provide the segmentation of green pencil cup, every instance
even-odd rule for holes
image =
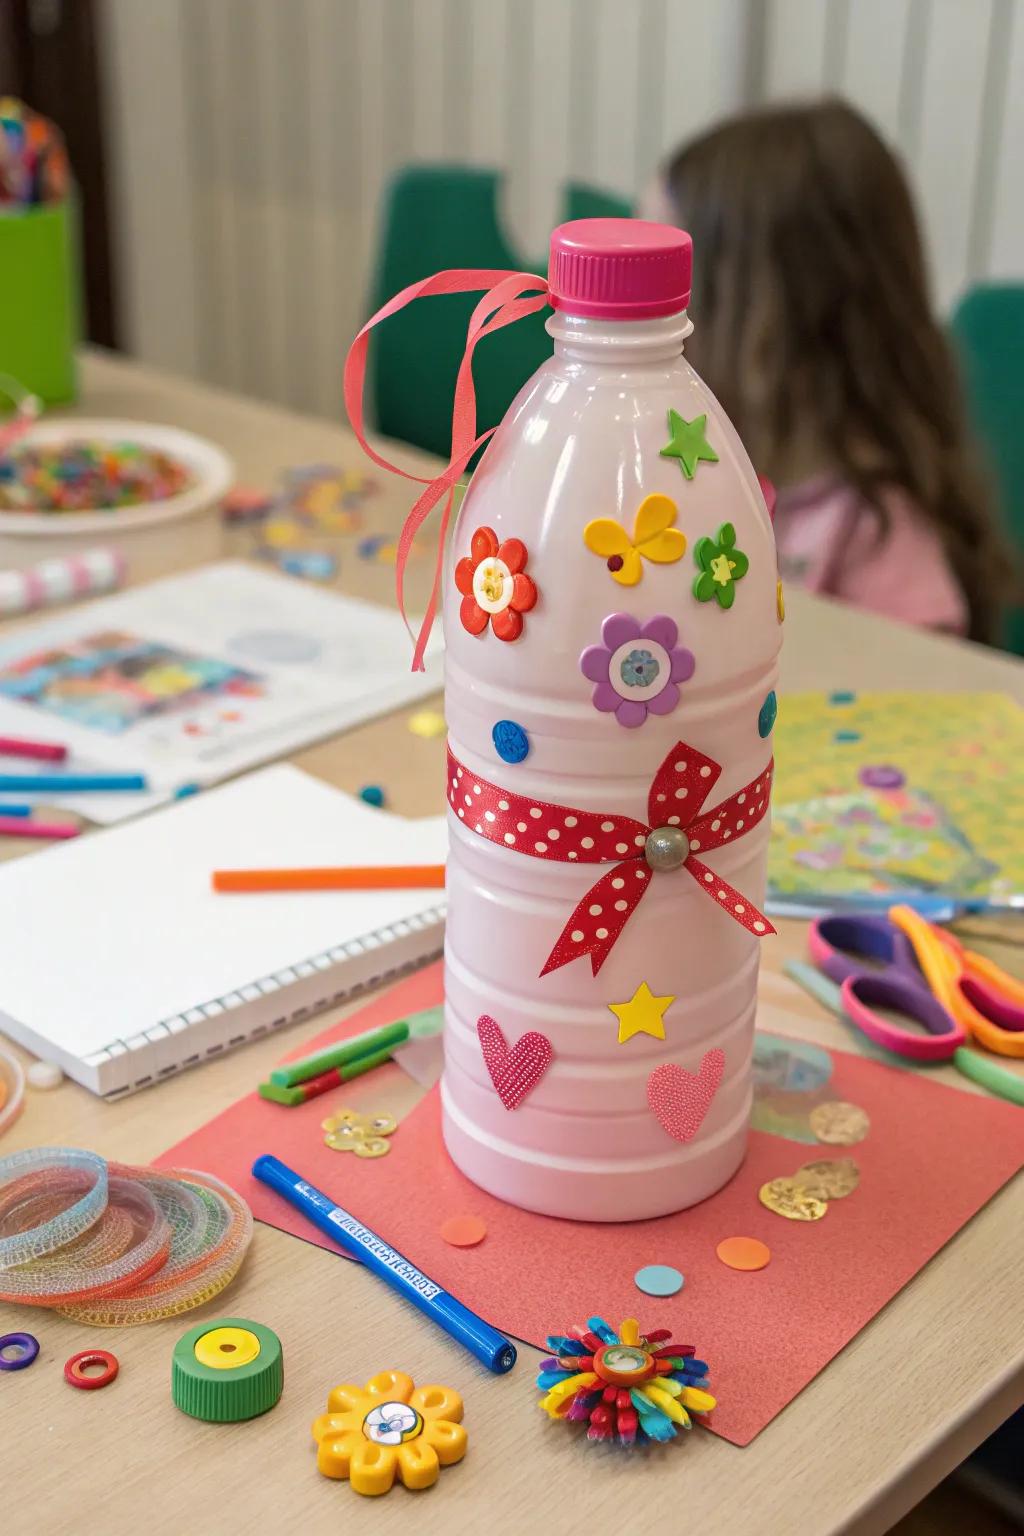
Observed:
[[[78,338],[78,287],[75,203],[70,199],[61,204],[32,207],[0,215],[0,372],[11,376],[17,383],[49,404],[66,402],[76,395],[75,349]]]

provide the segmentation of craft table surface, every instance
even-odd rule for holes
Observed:
[[[294,1531],[316,1536],[350,1526],[372,1531],[507,1536],[541,1530],[562,1536],[689,1530],[704,1536],[815,1536],[885,1531],[1024,1400],[1024,1181],[1019,1177],[985,1208],[749,1447],[739,1450],[701,1429],[653,1460],[591,1445],[540,1415],[532,1379],[538,1354],[526,1346],[511,1377],[494,1378],[360,1267],[259,1225],[242,1275],[224,1297],[189,1317],[112,1333],[0,1304],[0,1331],[34,1330],[43,1348],[31,1369],[0,1375],[0,1443],[3,1453],[2,1528],[6,1536],[44,1536],[92,1528],[113,1536],[195,1536]],[[465,1395],[469,1456],[427,1494],[399,1489],[372,1503],[316,1473],[308,1427],[334,1384],[362,1380],[384,1366],[457,1387]],[[1024,666],[994,652],[901,627],[789,591],[781,689],[1002,689],[1024,703]],[[316,462],[361,465],[349,431],[90,351],[83,360],[80,413],[171,423],[212,437],[235,458],[242,483],[271,486],[284,466]],[[46,1143],[84,1146],[127,1162],[143,1164],[253,1087],[287,1049],[324,1028],[326,1015],[110,1106],[69,1082],[50,1094],[33,1092],[0,1152]],[[169,1395],[170,1350],[188,1326],[218,1314],[246,1316],[276,1329],[284,1343],[285,1390],[277,1409],[248,1424],[223,1428],[191,1421],[172,1407]],[[417,816],[441,809],[443,742],[412,736],[406,711],[297,754],[301,766],[352,792],[367,780],[383,784],[394,811]],[[761,1026],[851,1050],[851,1036],[781,973],[784,959],[803,955],[805,925],[789,921],[763,947]],[[63,1360],[85,1347],[111,1347],[121,1359],[120,1377],[101,1392],[73,1392],[62,1380]],[[393,602],[393,568],[358,560],[354,536],[338,577],[341,588],[384,602]],[[395,532],[411,500],[409,484],[380,475],[381,492],[366,503],[367,531]],[[189,565],[189,531],[167,532],[165,570]],[[404,1114],[419,1093],[410,1081],[386,1107]],[[428,561],[411,569],[413,597],[422,596]],[[637,1316],[653,1317],[658,1303],[637,1294]],[[405,465],[431,467],[423,457],[398,448]],[[644,1253],[636,1262],[676,1261],[685,1256]],[[231,534],[232,553],[252,548],[243,533]],[[552,1297],[552,1327],[570,1323]],[[27,855],[8,839],[0,856]],[[973,1092],[951,1068],[939,1074]]]

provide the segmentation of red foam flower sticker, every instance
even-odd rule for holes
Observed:
[[[462,625],[470,634],[479,635],[485,631],[489,622],[494,634],[503,641],[515,641],[523,631],[523,615],[535,606],[538,594],[535,582],[524,573],[529,554],[521,539],[509,538],[500,543],[493,529],[485,526],[477,529],[471,538],[471,555],[460,559],[455,568],[455,584],[462,597],[460,616]]]

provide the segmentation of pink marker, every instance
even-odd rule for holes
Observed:
[[[0,755],[11,756],[43,761],[63,761],[68,755],[68,748],[61,744],[35,741],[21,738],[0,736]]]
[[[38,822],[0,815],[0,835],[44,839],[66,839],[76,837],[80,832],[80,826],[64,823],[54,823]]]

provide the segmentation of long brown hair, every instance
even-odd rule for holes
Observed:
[[[694,237],[693,313],[699,323],[687,352],[728,411],[758,467],[773,478],[784,477],[787,452],[802,436],[814,439],[835,473],[854,486],[877,515],[880,537],[886,533],[885,491],[902,489],[939,534],[968,601],[973,638],[990,638],[1010,564],[1000,549],[985,489],[975,467],[952,357],[931,310],[924,253],[911,195],[901,167],[866,120],[839,99],[759,111],[733,119],[683,148],[665,169],[666,184],[679,221]]]

